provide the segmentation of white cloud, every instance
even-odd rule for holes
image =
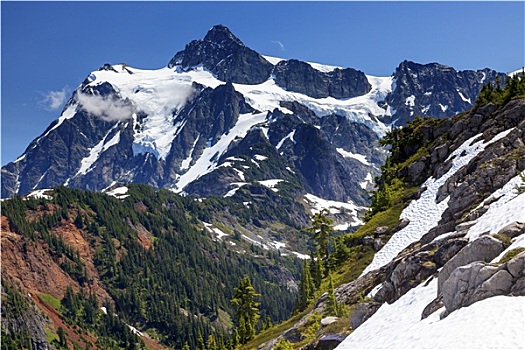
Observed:
[[[283,52],[284,50],[285,52],[285,47],[283,43],[281,41],[275,40],[273,41],[272,42],[272,43],[277,44]]]
[[[45,94],[43,100],[42,98],[41,103],[46,110],[53,111],[59,109],[63,105],[66,100],[67,96],[69,93],[69,88],[65,86],[62,90],[54,91],[50,91]]]
[[[118,121],[131,118],[135,110],[134,106],[128,101],[115,98],[111,96],[97,96],[80,92],[78,92],[76,98],[81,108],[85,110],[85,111],[98,117],[105,121]]]

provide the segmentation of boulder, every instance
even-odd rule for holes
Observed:
[[[395,298],[395,288],[392,282],[388,281],[386,281],[376,294],[373,296],[375,302],[382,303],[388,301],[392,302]]]
[[[455,227],[454,222],[445,222],[447,223],[440,224],[436,226],[427,232],[420,240],[422,244],[427,244],[434,240],[437,237],[441,235],[446,233],[453,232]]]
[[[384,272],[381,268],[380,270],[371,271],[363,276],[362,276],[351,282],[336,287],[334,291],[338,301],[339,302],[347,304],[354,304],[359,302],[362,295],[366,295],[371,292],[374,287],[384,282]],[[315,309],[320,309],[326,302],[328,293],[324,293],[318,300],[315,305]]]
[[[455,231],[463,231],[467,230],[476,224],[476,221],[474,220],[471,221],[463,222],[457,225],[456,224]]]
[[[513,296],[525,296],[525,277],[522,277],[515,282],[511,289],[511,293],[509,293]]]
[[[397,232],[401,230],[407,226],[408,226],[410,222],[411,221],[405,218],[401,218],[398,224],[393,231],[393,233]]]
[[[339,320],[339,318],[334,316],[329,316],[324,318],[320,321],[320,325],[323,327],[325,327]]]
[[[512,258],[511,260],[506,263],[506,267],[509,272],[512,276],[514,279],[520,278],[525,276],[525,252],[521,252],[521,253]]]
[[[476,302],[493,296],[502,295],[509,295],[512,287],[512,276],[508,271],[500,267],[488,266],[481,262],[475,262],[471,264],[457,268],[444,283],[442,287],[443,295],[443,303],[449,313],[462,307],[469,306]]]
[[[382,304],[378,302],[374,301],[369,301],[371,302],[360,303],[352,314],[350,318],[350,325],[352,329],[356,329],[375,313],[381,306]]]
[[[283,338],[288,341],[292,343],[297,343],[303,340],[305,337],[296,327],[290,329],[283,334]]]
[[[463,248],[443,266],[439,273],[438,280],[438,295],[442,290],[443,285],[450,276],[453,271],[460,267],[477,261],[488,262],[492,261],[496,257],[503,251],[503,243],[489,235],[484,235],[469,244]]]
[[[468,244],[468,240],[463,238],[453,239],[449,240],[445,243],[439,248],[438,248],[433,257],[433,261],[440,267],[444,265],[462,249]]]
[[[324,336],[320,338],[315,348],[315,350],[332,350],[336,348],[345,338],[345,336],[337,334],[330,334]]]
[[[439,294],[439,296],[427,305],[424,309],[422,313],[421,319],[425,319],[426,318],[430,315],[444,306],[443,300],[443,296]]]
[[[448,156],[449,151],[448,144],[444,143],[433,150],[431,156],[431,160],[432,164],[441,163],[445,161]]]
[[[513,238],[525,233],[525,223],[521,222],[514,222],[510,224],[501,229],[498,233],[498,234],[502,234],[508,236],[509,238]]]

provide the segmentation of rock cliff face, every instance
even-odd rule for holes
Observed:
[[[293,59],[279,62],[274,68],[273,73],[276,84],[286,90],[301,93],[314,98],[325,98],[330,96],[339,99],[350,98],[363,95],[369,92],[371,87],[364,73],[350,68],[342,69],[337,68],[329,72],[322,72],[312,67],[310,64]]]
[[[23,334],[27,336],[27,344],[31,349],[40,350],[47,350],[52,349],[46,336],[45,326],[49,326],[50,321],[43,316],[40,310],[31,302],[30,298],[21,294],[21,292],[11,287],[8,292],[4,286],[7,281],[2,280],[1,292],[3,300],[2,301],[3,305],[1,318],[2,322],[2,333],[11,334]],[[12,308],[11,301],[15,299],[22,300],[22,307]],[[7,309],[13,312],[6,312]]]
[[[404,60],[396,69],[394,75],[395,87],[386,99],[389,105],[396,110],[396,125],[404,125],[415,116],[431,116],[437,118],[444,118],[452,116],[473,107],[476,98],[480,91],[482,86],[488,82],[494,82],[498,78],[501,82],[505,81],[506,75],[490,69],[486,69],[475,71],[457,71],[453,68],[438,63],[420,64]]]
[[[498,262],[500,254],[508,247],[511,240],[525,233],[524,225],[513,221],[522,220],[523,196],[515,188],[522,179],[517,175],[525,171],[525,100],[514,100],[501,108],[491,105],[471,110],[468,114],[443,121],[435,127],[425,128],[423,143],[432,144],[427,153],[399,172],[398,176],[414,184],[421,183],[423,177],[441,178],[451,167],[453,151],[468,142],[489,145],[480,152],[445,181],[438,191],[435,199],[436,203],[447,201],[447,205],[437,225],[426,232],[422,232],[420,241],[409,246],[390,263],[380,269],[385,277],[382,288],[374,295],[374,301],[391,303],[433,274],[438,277],[438,299],[442,298],[448,312],[482,299],[480,296],[468,297],[475,294],[487,297],[491,294],[484,289],[497,289],[492,295],[519,295],[521,273],[507,274],[506,264],[493,269],[485,265],[491,262]],[[491,214],[497,207],[516,203],[518,212],[489,225],[489,220],[496,220]],[[465,292],[463,284],[467,275],[472,277],[470,290],[481,290],[478,292],[470,291]],[[498,272],[496,279],[480,286]],[[502,285],[495,287],[497,279],[502,278]],[[422,173],[413,169],[425,169]],[[459,292],[467,296],[458,296]]]

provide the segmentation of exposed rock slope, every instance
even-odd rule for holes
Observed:
[[[406,198],[399,225],[390,232],[387,227],[376,228],[374,236],[361,238],[360,243],[375,245],[378,239],[391,236],[359,278],[335,289],[336,300],[351,307],[350,327],[354,330],[338,348],[424,347],[441,348],[457,344],[486,347],[497,346],[513,347],[520,346],[524,332],[519,304],[524,302],[525,216],[525,199],[523,173],[525,169],[525,99],[511,101],[502,107],[487,105],[449,119],[439,121],[423,120],[408,128],[413,138],[393,151],[392,157],[400,157],[395,175],[407,186],[424,185],[421,189]],[[316,303],[314,309],[300,320],[292,329],[301,329],[315,313],[325,313],[328,300],[324,294]],[[466,332],[474,332],[475,327],[485,327],[483,339],[458,334],[457,321]],[[503,316],[493,322],[494,315],[480,310],[498,308]],[[416,223],[419,217],[432,223],[428,228]],[[271,347],[277,340],[273,340],[261,348]],[[439,186],[432,185],[440,179]],[[371,334],[382,334],[378,338]]]

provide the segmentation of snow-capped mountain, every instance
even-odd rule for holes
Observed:
[[[368,194],[385,158],[385,151],[378,146],[378,141],[392,125],[402,125],[416,116],[426,114],[440,119],[470,108],[483,83],[494,79],[499,73],[490,70],[457,72],[452,68],[436,64],[422,65],[404,61],[391,77],[375,77],[351,68],[343,68],[263,56],[247,47],[225,27],[221,25],[212,27],[203,40],[194,40],[172,58],[166,67],[156,70],[141,70],[122,64],[107,64],[90,74],[74,92],[59,118],[30,144],[22,156],[2,168],[2,197],[28,193],[33,190],[63,185],[90,190],[100,191],[117,183],[142,183],[196,196],[243,196],[257,194],[263,188],[296,197],[308,193],[320,198],[353,204],[356,209],[368,203]]]

